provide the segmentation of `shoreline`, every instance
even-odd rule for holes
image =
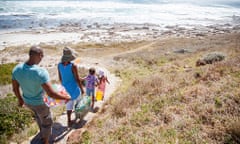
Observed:
[[[159,40],[163,40],[171,38],[192,38],[203,39],[208,36],[213,36],[217,35],[226,34],[240,33],[240,25],[232,28],[229,24],[225,28],[220,26],[216,27],[211,26],[205,27],[193,28],[190,30],[183,28],[179,27],[181,26],[167,27],[172,30],[167,30],[163,32],[159,30],[155,30],[153,27],[157,25],[150,25],[146,24],[140,25],[129,25],[125,24],[123,25],[115,25],[115,28],[107,28],[97,31],[89,29],[87,30],[83,30],[75,27],[76,31],[70,31],[68,27],[64,27],[52,30],[53,29],[45,29],[41,32],[36,30],[32,31],[26,31],[6,33],[0,35],[0,64],[15,62],[23,62],[27,60],[28,56],[26,53],[31,45],[39,45],[44,48],[45,56],[43,60],[39,65],[46,68],[50,73],[52,80],[56,80],[56,65],[60,60],[62,52],[62,48],[65,46],[73,46],[76,51],[80,54],[81,63],[90,61],[93,63],[98,64],[103,62],[107,63],[111,67],[116,64],[111,60],[105,60],[113,54],[119,54],[123,52],[135,49],[141,46],[154,41]],[[11,87],[7,86],[0,86],[0,97],[2,97],[6,92],[11,91]],[[95,38],[101,36],[103,41],[96,41]],[[63,29],[67,31],[68,32],[64,32]],[[110,44],[115,43],[112,45]]]
[[[126,42],[137,41],[162,39],[172,37],[201,37],[211,35],[221,34],[228,33],[240,32],[240,24],[233,25],[229,24],[220,25],[198,26],[193,26],[189,25],[189,27],[185,26],[176,25],[163,27],[159,25],[151,24],[133,24],[121,23],[123,24],[103,25],[97,25],[99,24],[90,25],[86,28],[82,28],[76,25],[62,26],[54,28],[46,28],[19,30],[20,31],[8,30],[0,31],[0,52],[8,47],[22,45],[37,45],[43,43],[51,45],[65,44],[70,43],[74,44],[81,43],[101,43]]]

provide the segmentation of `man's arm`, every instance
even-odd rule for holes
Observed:
[[[49,96],[55,99],[70,100],[71,98],[69,95],[63,94],[58,93],[54,91],[50,83],[48,82],[43,84],[42,85],[43,89],[45,90],[48,95]]]
[[[20,104],[18,104],[21,108],[24,104],[24,102],[20,92],[20,87],[19,83],[15,80],[12,80],[12,85],[13,91],[17,98],[18,98],[18,103]]]

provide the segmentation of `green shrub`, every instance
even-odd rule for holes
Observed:
[[[17,98],[14,96],[9,96],[3,99],[0,99],[0,122],[1,120],[0,127],[0,133],[1,139],[6,139],[10,137],[15,133],[17,133],[25,128],[31,124],[33,120],[33,115],[30,110],[26,109],[27,108],[22,108],[18,106]]]
[[[90,138],[91,140],[91,133],[90,135],[89,131],[87,131],[83,132],[83,134],[82,139],[80,143],[86,144],[90,144],[91,143]]]
[[[16,65],[16,63],[10,63],[8,64],[1,64],[0,67],[0,77],[1,75],[0,80],[0,85],[3,85],[10,84],[12,79],[11,78],[11,74],[12,70]]]
[[[207,64],[211,64],[215,62],[224,60],[226,56],[225,55],[224,53],[218,52],[214,52],[210,53],[206,55],[205,55],[201,58],[198,60],[197,59],[196,66],[206,65]]]

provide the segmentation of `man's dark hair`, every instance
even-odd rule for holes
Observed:
[[[41,47],[37,46],[32,46],[29,51],[29,56],[37,54],[43,53],[43,49],[42,51]]]

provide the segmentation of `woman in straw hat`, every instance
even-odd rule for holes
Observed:
[[[74,102],[78,100],[80,100],[81,94],[85,93],[84,92],[82,84],[83,79],[79,77],[77,67],[74,63],[70,62],[76,59],[76,54],[72,49],[68,47],[64,47],[63,52],[63,57],[62,55],[61,61],[58,65],[58,70],[59,78],[61,83],[65,88],[70,95],[71,96],[71,100],[66,104],[67,115],[68,125],[70,127],[72,123],[71,118],[72,111],[74,106]]]

